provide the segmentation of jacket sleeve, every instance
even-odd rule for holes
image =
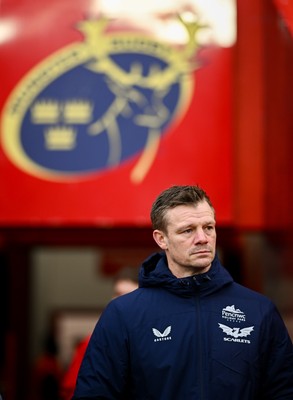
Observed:
[[[277,309],[272,304],[272,309],[267,318],[267,322],[265,325],[263,336],[263,361],[262,366],[263,382],[262,399],[271,400],[286,400],[293,399],[293,346],[285,325]]]
[[[123,322],[115,306],[115,301],[112,301],[107,307],[101,316],[93,332],[80,368],[73,398],[74,400],[89,399],[124,399],[127,385],[128,367],[128,344],[127,333]]]

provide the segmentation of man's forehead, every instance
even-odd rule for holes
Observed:
[[[195,205],[194,204],[180,205],[177,206],[168,210],[166,214],[166,218],[169,224],[178,220],[184,222],[185,219],[191,219],[189,218],[198,219],[202,219],[207,221],[214,222],[215,220],[215,216],[214,209],[206,202],[202,202]]]
[[[170,208],[168,211],[172,212],[173,210],[173,214],[185,213],[200,214],[209,214],[214,215],[214,209],[205,201],[202,201],[196,204],[189,203],[191,204],[186,204],[175,206],[174,208]]]

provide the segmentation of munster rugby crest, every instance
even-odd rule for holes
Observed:
[[[133,159],[135,163],[130,178],[136,184],[144,179],[156,156],[161,137],[167,132],[169,127],[181,118],[188,108],[193,89],[193,81],[192,72],[196,67],[194,60],[197,49],[195,33],[199,26],[194,22],[190,23],[180,20],[186,30],[188,40],[184,46],[176,47],[133,32],[112,32],[107,29],[109,21],[102,18],[98,20],[85,20],[77,26],[82,33],[83,41],[74,43],[51,55],[33,68],[17,85],[7,100],[2,113],[2,142],[4,149],[10,160],[20,168],[31,174],[39,177],[53,180],[79,178],[117,168],[123,163]]]

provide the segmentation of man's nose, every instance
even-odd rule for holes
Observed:
[[[201,228],[200,228],[195,231],[195,235],[194,239],[195,243],[206,243],[207,241],[207,237],[203,229]]]

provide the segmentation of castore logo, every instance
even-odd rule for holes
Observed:
[[[158,329],[154,328],[152,328],[153,333],[156,338],[155,337],[154,342],[161,341],[171,340],[171,336],[169,336],[171,332],[171,326],[168,326],[164,331],[162,334]]]

